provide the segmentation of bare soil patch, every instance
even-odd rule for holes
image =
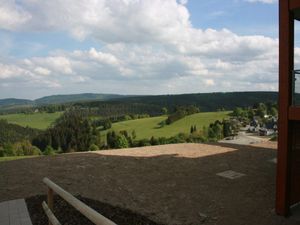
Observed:
[[[133,212],[132,211],[109,205],[110,204],[100,202],[95,200],[85,198],[81,196],[75,196],[80,200],[102,214],[102,215],[118,224],[127,225],[163,225],[154,222],[150,220],[145,217]],[[79,212],[71,206],[61,198],[55,195],[54,200],[55,207],[53,212],[61,224],[70,225],[95,225],[91,222]],[[47,197],[44,195],[38,195],[26,199],[26,203],[30,214],[33,225],[43,225],[48,224],[48,220],[46,215],[41,207],[41,203],[46,200]]]
[[[179,144],[129,149],[101,151],[92,153],[79,153],[28,159],[0,163],[0,201],[46,194],[46,189],[42,182],[42,177],[48,177],[70,193],[123,209],[127,209],[144,216],[157,223],[173,225],[191,225],[208,224],[231,225],[235,224],[252,225],[278,225],[299,224],[298,222],[276,216],[274,212],[276,164],[269,161],[276,157],[276,145],[251,146],[224,144],[207,145],[203,144]],[[246,175],[237,179],[230,180],[215,174],[228,170],[232,170]]]

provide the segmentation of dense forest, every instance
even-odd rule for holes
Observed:
[[[49,112],[58,111],[65,108],[74,107],[89,109],[90,113],[96,115],[105,117],[112,116],[117,116],[137,114],[149,114],[150,116],[154,116],[163,114],[162,110],[165,106],[169,113],[175,112],[178,106],[186,106],[193,105],[198,108],[203,112],[223,110],[232,110],[237,107],[246,107],[254,104],[258,102],[268,102],[277,103],[278,92],[232,92],[230,93],[205,93],[193,94],[171,95],[143,96],[133,96],[109,95],[84,94],[80,95],[62,95],[46,97],[33,101],[31,106],[27,100],[14,100],[12,99],[0,100],[0,113],[32,113],[37,110],[44,112]],[[22,103],[24,105],[18,105],[18,103]]]
[[[36,129],[25,127],[20,126],[15,124],[10,124],[6,121],[4,120],[0,120],[0,157],[7,156],[33,155],[41,154],[41,151],[36,147],[31,145],[31,140],[41,133],[41,131]]]
[[[42,132],[39,130],[27,127],[23,127],[15,124],[11,124],[9,123],[5,120],[0,120],[0,146],[7,143],[12,143],[21,141],[26,140],[31,140],[40,133]]]
[[[217,111],[224,110],[232,110],[237,107],[247,107],[259,102],[268,103],[277,103],[278,94],[275,92],[233,92],[231,93],[218,93],[196,94],[171,95],[151,96],[130,97],[119,100],[111,100],[107,102],[100,101],[96,101],[75,103],[74,106],[81,108],[86,108],[90,109],[91,113],[97,115],[106,117],[107,116],[119,116],[129,114],[148,114],[151,116],[161,115],[165,113],[161,110],[165,107],[170,114],[176,112],[178,107],[190,106],[192,105],[200,109],[201,112]]]

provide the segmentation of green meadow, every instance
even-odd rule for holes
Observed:
[[[0,119],[4,119],[8,121],[10,123],[18,124],[18,125],[26,127],[26,126],[39,129],[45,129],[51,125],[56,119],[60,117],[60,115],[64,112],[57,112],[53,113],[44,113],[24,114],[14,114],[0,115]]]
[[[26,159],[31,158],[38,157],[40,156],[10,156],[8,157],[0,157],[0,164],[1,162],[10,161],[22,159]]]
[[[184,133],[190,133],[190,127],[196,125],[197,129],[201,130],[203,126],[207,126],[217,120],[221,120],[228,117],[229,112],[206,112],[204,113],[199,113],[188,116],[175,122],[170,125],[161,126],[160,123],[166,120],[167,116],[163,116],[146,118],[113,123],[111,130],[118,131],[126,130],[131,133],[134,129],[138,139],[148,138],[155,137],[170,137],[176,135],[181,132]],[[0,115],[0,119],[6,119],[10,123],[14,123],[25,127],[26,126],[39,129],[45,129],[51,125],[63,112],[57,112],[55,113],[45,113],[23,114],[16,114]]]
[[[227,118],[230,112],[206,112],[204,113],[199,113],[188,116],[175,122],[170,125],[160,126],[160,123],[165,120],[166,120],[166,116],[153,117],[134,120],[125,121],[116,123],[113,124],[111,130],[117,131],[126,130],[129,132],[135,131],[138,139],[149,138],[153,136],[156,137],[170,137],[175,135],[181,132],[184,133],[190,133],[190,127],[196,125],[197,129],[202,130],[203,126],[207,126],[217,120],[221,120]]]

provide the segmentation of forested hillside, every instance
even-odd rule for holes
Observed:
[[[277,92],[230,92],[222,93],[207,93],[193,94],[171,95],[147,96],[133,97],[122,99],[122,103],[130,103],[134,102],[137,103],[142,102],[145,104],[160,105],[158,106],[172,108],[176,106],[193,105],[199,107],[201,111],[216,111],[219,109],[233,110],[236,107],[245,107],[260,102],[277,102],[278,94]]]
[[[95,113],[102,116],[111,116],[115,115],[117,116],[129,114],[148,114],[153,116],[162,114],[162,108],[166,108],[169,113],[175,112],[177,106],[188,106],[192,105],[198,107],[201,112],[224,111],[230,111],[237,107],[247,107],[256,103],[262,102],[265,103],[277,103],[278,93],[276,92],[234,92],[230,93],[212,93],[194,94],[172,95],[150,96],[129,97],[118,100],[104,101],[106,102],[97,101],[76,103],[75,106],[83,108],[88,108]]]
[[[7,120],[1,120],[0,118],[0,146],[9,143],[13,143],[22,141],[26,140],[30,140],[41,132],[40,130],[35,129],[27,127],[23,127],[15,124],[11,124],[6,121]]]

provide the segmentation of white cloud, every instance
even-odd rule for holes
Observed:
[[[179,0],[179,3],[185,5],[188,3],[188,0]]]
[[[18,6],[14,0],[0,0],[0,29],[14,30],[20,27],[21,25],[26,23],[31,17],[31,15],[20,7]]]
[[[251,3],[259,2],[261,3],[270,4],[276,3],[279,1],[277,0],[244,0]]]
[[[35,72],[41,75],[45,75],[46,76],[50,74],[51,72],[51,71],[45,68],[41,67],[36,67],[34,70]]]
[[[227,29],[216,30],[212,29],[205,30],[196,28],[191,24],[189,12],[186,7],[187,1],[167,0],[86,0],[77,1],[71,0],[54,0],[48,1],[28,0],[10,1],[6,8],[13,9],[21,16],[18,22],[12,22],[2,25],[0,16],[0,27],[4,29],[23,31],[56,31],[67,32],[73,37],[79,40],[90,38],[99,42],[104,47],[97,49],[92,47],[88,50],[76,50],[69,52],[63,50],[54,52],[47,56],[41,57],[33,57],[22,60],[14,60],[8,65],[0,65],[0,79],[8,81],[9,79],[29,84],[32,79],[34,84],[54,88],[72,89],[76,92],[85,91],[77,88],[86,88],[93,90],[131,94],[138,93],[144,94],[241,90],[277,90],[277,78],[278,40],[262,36],[240,36]],[[268,3],[275,2],[270,0],[261,1]]]
[[[58,74],[73,74],[72,67],[70,60],[67,58],[66,57],[57,55],[58,56],[51,56],[42,58],[40,57],[35,57],[31,59],[32,63],[33,63],[39,67],[43,67],[48,68],[47,70],[55,72]]]
[[[2,64],[1,62],[0,67],[0,78],[1,80],[17,77],[21,75],[24,71],[20,68],[16,66],[12,65],[10,65]]]

